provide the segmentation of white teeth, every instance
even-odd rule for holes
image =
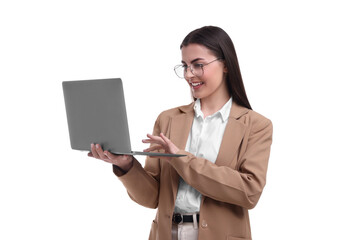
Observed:
[[[195,87],[196,86],[198,86],[202,84],[201,82],[197,83],[191,83],[191,85]]]

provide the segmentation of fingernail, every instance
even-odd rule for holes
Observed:
[[[96,149],[100,148],[99,147],[98,143],[97,145],[96,143]]]

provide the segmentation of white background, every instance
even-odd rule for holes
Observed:
[[[336,154],[336,60],[337,48],[336,21],[336,9],[331,1],[162,1],[70,1],[12,1],[0,2],[1,155],[0,172],[0,239],[147,239],[155,210],[144,208],[130,200],[123,186],[113,174],[109,164],[87,157],[85,152],[71,150],[69,141],[61,81],[72,80],[118,77],[123,79],[133,148],[139,151],[147,147],[140,142],[152,128],[157,115],[163,110],[190,102],[190,94],[187,84],[175,76],[172,67],[181,61],[179,46],[185,35],[196,28],[206,25],[220,26],[231,36],[236,48],[247,93],[253,109],[271,119],[274,125],[274,135],[266,188],[256,208],[250,211],[253,238],[257,240],[300,239],[336,239]],[[140,156],[139,161],[143,164],[145,159]]]

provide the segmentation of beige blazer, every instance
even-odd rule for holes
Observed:
[[[251,239],[251,234],[248,211],[256,206],[266,182],[266,174],[272,139],[272,124],[270,120],[253,111],[233,103],[218,155],[215,164],[203,158],[198,158],[187,152],[180,150],[178,154],[186,154],[186,157],[172,158],[166,160],[158,158],[147,158],[144,168],[139,162],[135,160],[132,168],[126,174],[122,175],[118,168],[114,167],[114,171],[126,188],[131,198],[136,202],[146,207],[153,208],[158,208],[156,216],[153,221],[149,238],[151,240],[171,240],[172,218],[180,176],[189,184],[199,191],[202,195],[200,210],[199,235],[198,240],[240,240]],[[179,148],[184,150],[194,117],[193,102],[189,105],[183,106],[162,112],[156,121],[153,133],[158,136],[162,131]]]

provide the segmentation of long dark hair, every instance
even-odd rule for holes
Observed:
[[[218,27],[212,26],[206,26],[195,30],[189,33],[184,39],[180,47],[180,49],[185,46],[185,47],[189,44],[193,43],[202,45],[211,50],[216,57],[223,59],[228,70],[226,78],[227,84],[229,91],[232,96],[233,100],[239,105],[243,106],[247,108],[252,109],[248,100],[244,86],[239,65],[234,45],[231,39],[226,32],[222,29]]]

